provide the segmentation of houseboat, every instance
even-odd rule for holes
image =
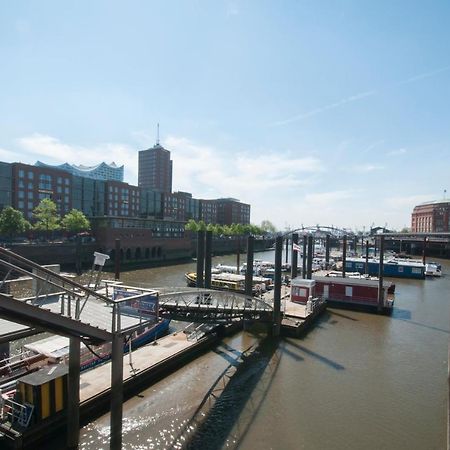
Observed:
[[[392,297],[387,295],[387,285],[383,284],[381,302],[379,304],[378,295],[378,281],[367,279],[363,279],[334,277],[314,276],[313,280],[307,280],[297,277],[291,281],[291,301],[305,304],[310,297],[318,297],[324,299],[332,306],[345,308],[349,309],[364,310],[390,314],[392,310],[394,301]]]
[[[383,266],[383,275],[390,277],[410,278],[421,279],[425,279],[425,266],[422,262],[407,260],[400,260],[393,258],[384,261]],[[366,271],[366,258],[357,258],[347,258],[345,267],[347,272],[358,272],[362,274]],[[377,276],[379,272],[379,259],[369,258],[367,262],[368,275],[373,276]]]

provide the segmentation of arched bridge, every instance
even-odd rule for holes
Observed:
[[[262,321],[269,321],[273,320],[273,303],[263,299],[229,291],[223,291],[193,288],[187,288],[182,291],[160,294],[159,301],[160,315],[170,317],[177,320],[193,322],[227,323],[237,319],[243,318]]]
[[[302,235],[307,234],[311,234],[319,238],[324,238],[327,234],[334,238],[340,239],[344,236],[352,236],[356,233],[351,230],[343,228],[339,228],[331,226],[316,225],[314,226],[302,226],[293,230],[290,230],[283,235],[288,236],[294,233],[298,233]]]

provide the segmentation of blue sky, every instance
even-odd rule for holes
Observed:
[[[282,229],[317,224],[366,229],[374,223],[396,229],[409,225],[412,208],[418,203],[443,198],[445,188],[449,193],[450,141],[450,2],[446,1],[231,1],[23,1],[2,3],[0,17],[0,161],[97,164],[102,161],[125,164],[125,181],[137,185],[137,151],[154,145],[158,121],[162,144],[171,151],[174,164],[174,190],[188,191],[198,198],[234,197],[252,205],[252,222],[258,224],[266,218]]]

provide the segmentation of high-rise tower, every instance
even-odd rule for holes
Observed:
[[[170,158],[170,152],[160,145],[159,140],[159,125],[158,128],[158,135],[156,144],[153,147],[146,150],[139,151],[138,168],[138,187],[150,189],[161,192],[170,193],[172,192],[172,161]]]

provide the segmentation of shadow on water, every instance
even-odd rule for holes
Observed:
[[[334,361],[315,352],[303,346],[292,340],[288,340],[289,344],[290,345],[302,351],[308,355],[321,362],[336,370],[345,370],[344,366]],[[283,351],[285,350],[284,348]]]
[[[180,442],[184,441],[183,448],[192,449],[220,449],[224,447],[237,447],[249,428],[267,393],[278,366],[279,357],[274,356],[279,348],[279,341],[268,338],[264,338],[257,347],[253,347],[242,353],[231,348],[227,350],[238,355],[236,359],[231,361],[229,366],[219,376],[204,398],[192,417],[174,441],[172,448],[180,448]],[[189,431],[194,429],[193,434],[188,435]]]
[[[327,310],[327,312],[331,315],[332,315],[347,319],[348,320],[354,321],[358,321],[359,320],[355,318],[341,313],[333,310]]]

